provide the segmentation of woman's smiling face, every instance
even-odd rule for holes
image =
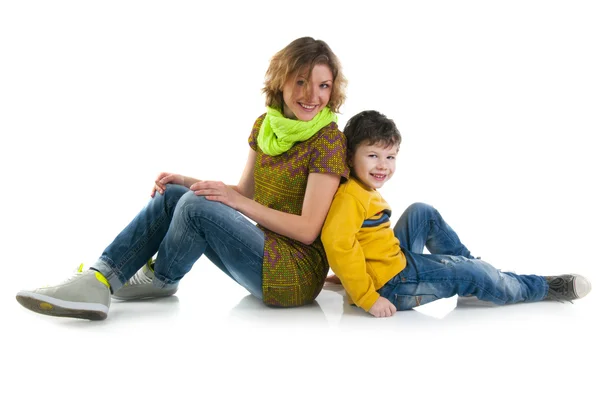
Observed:
[[[311,121],[324,107],[328,105],[331,95],[333,83],[333,75],[331,70],[328,65],[318,64],[313,67],[310,79],[307,78],[308,74],[308,68],[300,72],[297,77],[292,77],[287,80],[283,88],[283,98],[284,102],[283,111],[284,116],[290,119],[295,119],[303,121]]]

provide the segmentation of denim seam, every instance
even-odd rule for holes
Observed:
[[[124,278],[124,276],[119,268],[118,269],[112,260],[112,259],[106,256],[102,255],[99,259],[108,265],[112,271],[117,277],[121,283],[125,283],[126,281]],[[108,279],[109,279],[109,275],[104,276]]]
[[[433,222],[440,231],[444,234],[447,239],[453,242],[454,246],[456,246],[460,241],[457,242],[452,236],[448,234],[447,230],[445,228],[441,228],[440,225],[438,225],[437,221],[433,220],[429,221],[432,222]],[[441,219],[441,216],[440,217]]]
[[[156,274],[155,273],[154,278],[153,285],[154,285],[160,288],[163,288],[172,286],[176,286],[178,283],[167,278],[163,278]],[[158,284],[154,283],[157,280],[162,283]]]
[[[204,215],[199,212],[195,212],[190,216],[195,217],[203,218],[202,219],[209,222],[223,231],[229,234],[237,241],[243,245],[246,250],[254,254],[254,250],[236,235],[231,233],[226,227],[225,229],[225,224],[219,222],[219,218],[211,218],[212,213],[207,213],[209,214]],[[263,257],[265,256],[257,255],[257,257]],[[237,211],[231,208],[231,210],[237,212]],[[204,233],[204,231],[196,231],[199,232]],[[263,250],[261,254],[264,253],[264,246]]]
[[[131,249],[124,254],[121,261],[117,267],[120,269],[143,248],[159,229],[161,224],[163,223],[167,215],[163,212],[150,226],[147,233],[142,234],[140,238],[133,244]]]
[[[264,259],[264,256],[262,256],[255,254],[253,250],[247,250],[247,253],[251,253],[253,255],[252,256],[256,257],[257,262],[260,262],[262,265],[262,259]],[[261,270],[256,273],[260,278],[260,282],[262,288],[262,267]],[[223,245],[223,241],[219,238],[215,238],[220,242],[222,246]],[[236,238],[233,239],[237,240],[235,241],[242,242]],[[223,264],[227,269],[227,266],[224,262]],[[233,278],[236,282],[237,282],[237,279]],[[245,246],[243,247],[247,248],[249,247]],[[231,275],[231,270],[230,273]]]
[[[421,223],[421,225],[415,234],[413,234],[414,238],[410,241],[409,246],[410,247],[412,248],[414,245],[417,237],[421,236],[421,230],[422,232],[425,228],[427,222],[428,223],[430,221],[425,221]],[[426,242],[425,240],[425,244],[426,246]]]
[[[456,278],[452,280],[454,281],[463,282],[467,282],[473,285],[481,290],[491,297],[493,297],[499,301],[505,301],[500,298],[485,288],[475,281],[474,280],[466,279],[460,279]],[[440,280],[430,281],[433,282],[452,281],[449,279],[442,279],[444,280]]]
[[[245,249],[246,254],[248,254],[254,257],[258,261],[262,263],[263,258],[264,260],[264,255],[260,255],[256,254],[253,250],[242,241],[238,239],[235,235],[231,235],[231,237],[237,241],[237,242],[242,244]],[[217,225],[217,223],[213,222],[212,223],[220,228],[224,231],[227,231],[221,227]],[[262,270],[261,272],[256,273],[262,277]],[[217,238],[220,243],[224,242],[219,238]]]
[[[147,233],[142,234],[141,238],[134,244],[132,249],[125,253],[124,258],[119,264],[119,268],[121,267],[141,250],[154,235],[159,229],[161,224],[164,222],[168,215],[168,211],[169,207],[168,202],[165,197],[163,205],[163,210],[160,215],[150,226]],[[171,206],[172,209],[176,206]]]
[[[459,282],[467,282],[474,285],[482,291],[489,295],[491,297],[493,297],[499,301],[504,301],[497,296],[477,283],[473,280],[456,278],[454,279],[438,279],[418,280],[410,278],[411,279],[405,278],[405,280],[401,281],[400,284],[409,283],[417,283],[415,284],[424,283],[428,283]],[[393,284],[395,286],[399,284]],[[433,270],[429,272],[434,272]]]
[[[180,248],[184,246],[183,244],[187,238],[189,228],[191,228],[188,222],[188,220],[184,220],[184,228],[180,235],[182,235],[178,243],[177,241],[177,246],[176,255],[172,257],[171,261],[166,265],[166,272],[168,275],[171,271],[175,262],[180,255]],[[175,281],[173,281],[167,278],[160,277],[160,276],[155,274],[155,278],[164,283],[168,285],[178,283]],[[189,252],[189,247],[188,250]]]
[[[226,224],[218,222],[221,218],[211,217],[213,213],[200,210],[196,212],[196,206],[187,203],[182,206],[181,211],[188,214],[183,219],[184,227],[181,233],[181,238],[179,242],[174,242],[177,246],[177,255],[172,257],[171,263],[165,264],[165,273],[169,274],[178,258],[182,257],[179,252],[184,245],[186,239],[189,235],[190,228],[202,236],[208,246],[205,230],[200,226],[207,221],[215,227],[228,234],[238,242],[243,247],[245,252],[254,255],[259,262],[264,258],[264,247],[260,254],[256,253],[244,240],[240,238],[229,229],[224,227]],[[178,282],[160,276],[155,274],[155,278],[161,282],[170,285],[175,284]],[[200,219],[200,222],[193,222],[194,219]],[[237,211],[229,207],[233,211]]]
[[[445,228],[441,228],[441,227],[435,219],[430,219],[425,221],[424,220],[423,224],[419,230],[417,236],[419,236],[421,231],[424,229],[426,224],[434,224],[435,226],[441,234],[443,234],[445,238],[453,243],[453,246],[457,246],[460,241],[457,242],[451,235],[449,235]],[[427,242],[428,242],[430,238],[428,233],[427,239],[425,242],[425,246],[427,246]],[[414,243],[413,242],[415,241],[411,242],[411,248]]]
[[[205,236],[205,231],[200,227],[199,231],[196,225],[200,225],[204,222],[209,222],[214,226],[227,233],[231,234],[231,231],[225,228],[223,224],[218,222],[218,219],[214,219],[209,216],[213,213],[204,214],[201,212],[189,212],[189,219],[184,219],[185,228],[181,234],[183,240],[177,243],[178,247],[184,246],[181,244],[187,236],[190,229],[194,229],[196,232]],[[256,254],[253,249],[249,247],[246,243],[235,235],[230,235],[247,250],[245,251],[256,256],[257,260],[261,258],[261,255]],[[158,280],[164,283],[170,284],[174,284],[178,282],[155,275]],[[169,274],[176,259],[174,258],[166,267],[166,273]],[[200,223],[194,223],[190,220],[196,218],[200,218],[202,222]]]

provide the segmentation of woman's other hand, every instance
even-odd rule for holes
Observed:
[[[168,184],[185,185],[185,177],[181,175],[172,173],[165,172],[161,172],[157,177],[154,184],[153,189],[152,187],[151,197],[154,197],[156,192],[159,192],[159,194],[163,194],[166,188],[167,183]]]

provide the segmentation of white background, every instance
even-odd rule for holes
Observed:
[[[107,322],[47,318],[24,310],[13,300],[16,291],[62,280],[82,261],[89,265],[146,202],[154,177],[162,170],[235,184],[246,161],[248,136],[255,118],[264,112],[263,79],[271,56],[297,37],[308,36],[325,40],[339,57],[349,82],[348,99],[338,120],[341,128],[355,112],[377,109],[395,120],[403,136],[396,176],[382,191],[397,216],[412,202],[423,201],[436,206],[474,254],[502,269],[545,275],[575,271],[600,284],[598,185],[600,116],[600,11],[595,1],[318,1],[314,2],[218,1],[3,1],[0,5],[0,130],[1,194],[2,336],[3,391],[14,391],[10,396],[56,395],[65,396],[346,396],[594,396],[598,391],[590,368],[598,363],[597,291],[574,305],[547,302],[503,307],[463,304],[442,319],[412,310],[389,319],[373,319],[344,302],[341,290],[325,289],[314,307],[286,310],[266,309],[202,258],[184,280],[176,298],[142,303],[113,303]]]

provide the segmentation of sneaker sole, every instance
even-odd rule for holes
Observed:
[[[107,318],[108,312],[108,307],[101,304],[73,302],[66,301],[30,292],[19,292],[16,297],[17,301],[24,307],[34,312],[45,315],[59,317],[66,317],[93,320],[103,320]]]

